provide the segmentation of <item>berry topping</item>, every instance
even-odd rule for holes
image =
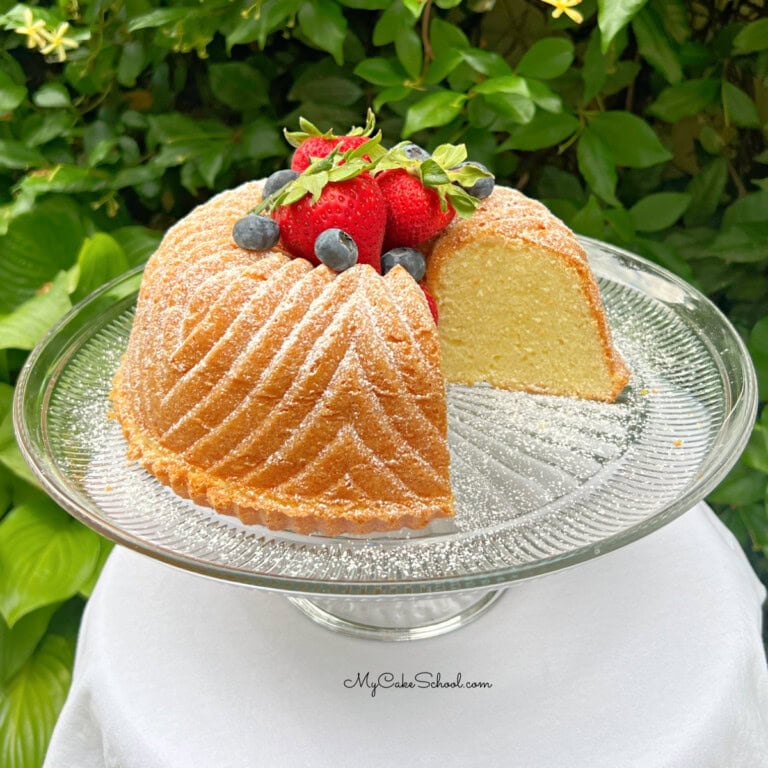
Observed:
[[[429,308],[436,325],[438,322],[438,309],[437,304],[434,298],[428,290],[422,286],[421,287]]]
[[[234,224],[232,236],[235,242],[239,247],[250,250],[268,250],[276,244],[280,236],[280,231],[278,223],[269,217],[251,213],[240,219]]]
[[[472,185],[481,178],[490,177],[490,173],[475,166],[462,166],[467,157],[465,145],[440,145],[427,158],[414,157],[416,145],[405,141],[395,146],[377,161],[373,171],[386,201],[387,209],[387,228],[384,244],[386,250],[399,246],[415,247],[438,234],[450,223],[456,213],[463,217],[470,217],[479,203],[478,198],[467,193],[463,185]]]
[[[478,172],[478,176],[475,181],[471,181],[471,177],[467,178],[465,172],[461,181],[454,181],[470,195],[479,199],[485,199],[492,193],[495,185],[495,179],[486,166],[478,162],[472,161],[464,161],[450,170],[461,173],[463,169],[469,169],[470,173],[474,170]]]
[[[425,160],[430,158],[430,153],[418,145],[411,143],[407,143],[402,146],[403,152],[408,160],[419,160],[417,161]]]
[[[416,282],[422,280],[426,271],[426,262],[423,254],[414,248],[404,247],[399,247],[390,250],[383,254],[381,261],[382,267],[382,274],[386,274],[394,267],[399,265],[406,269]]]
[[[340,272],[350,268],[357,263],[358,255],[358,248],[353,238],[340,228],[329,228],[320,233],[314,242],[314,252],[318,260],[334,271]]]
[[[263,196],[265,199],[281,189],[300,175],[297,171],[288,169],[282,169],[270,175],[266,180],[263,191]]]
[[[375,124],[375,116],[369,109],[365,126],[352,128],[348,133],[342,136],[337,136],[330,130],[323,133],[310,122],[303,118],[299,118],[299,123],[302,130],[295,132],[284,131],[284,135],[289,144],[296,148],[291,160],[291,170],[302,172],[307,169],[314,160],[326,157],[336,148],[343,153],[356,148],[370,140]]]
[[[319,263],[315,248],[317,237],[327,229],[340,229],[353,239],[358,251],[357,257],[360,262],[369,264],[380,273],[382,245],[386,223],[386,208],[380,189],[368,172],[373,163],[365,157],[381,157],[385,152],[379,145],[381,135],[377,135],[356,148],[341,153],[336,146],[328,156],[313,161],[307,169],[272,196],[265,199],[255,210],[256,214],[269,212],[280,227],[282,245],[294,256],[305,258],[315,265]]]

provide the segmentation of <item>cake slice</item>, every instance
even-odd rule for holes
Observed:
[[[570,230],[541,204],[512,189],[497,186],[469,219],[457,219],[437,238],[427,262],[426,283],[439,308],[439,331],[443,374],[449,382],[468,384],[486,382],[495,387],[613,402],[628,382],[630,373],[613,345],[598,286],[588,264],[586,253]]]

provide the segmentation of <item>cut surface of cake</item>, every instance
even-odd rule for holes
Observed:
[[[490,197],[483,201],[470,219],[455,220],[436,241],[427,261],[426,285],[439,305],[439,331],[443,374],[449,382],[472,384],[484,382],[500,388],[609,401],[613,401],[629,381],[629,371],[614,347],[595,278],[590,269],[583,249],[571,231],[541,204],[512,189],[497,186]]]
[[[176,493],[252,524],[328,535],[422,527],[434,518],[452,515],[445,397],[436,328],[420,286],[400,267],[382,276],[363,263],[339,274],[274,250],[255,256],[231,242],[232,223],[260,199],[261,185],[254,183],[215,197],[172,228],[146,268],[129,345],[113,384],[113,407],[129,442],[129,454]]]

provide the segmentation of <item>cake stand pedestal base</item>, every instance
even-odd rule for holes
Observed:
[[[350,636],[387,641],[404,641],[434,637],[464,626],[486,612],[502,594],[503,590],[477,592],[473,591],[427,597],[421,596],[394,598],[386,597],[344,598],[306,598],[288,597],[289,601],[311,619],[325,628]]]

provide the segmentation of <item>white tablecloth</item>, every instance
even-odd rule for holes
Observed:
[[[249,768],[431,766],[437,768],[493,766],[508,768],[759,768],[768,765],[768,673],[760,638],[760,606],[765,594],[734,539],[703,504],[637,543],[574,568],[512,585],[492,609],[470,626],[434,639],[397,644],[349,638],[314,625],[281,596],[190,575],[120,548],[112,554],[88,607],[81,634],[73,686],[51,744],[44,768]],[[368,671],[371,683],[388,672],[396,681],[421,682],[415,688],[359,688],[353,682]],[[439,675],[442,682],[485,682],[493,687],[419,687]]]

